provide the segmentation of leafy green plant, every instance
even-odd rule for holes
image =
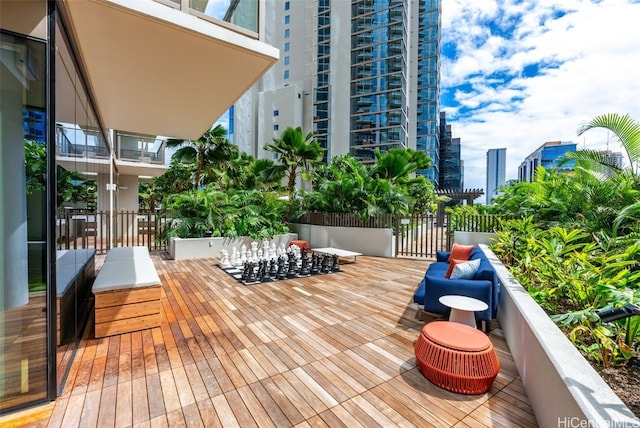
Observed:
[[[299,176],[305,179],[313,168],[320,165],[323,155],[323,150],[319,143],[313,137],[313,133],[304,134],[301,127],[287,127],[282,133],[280,138],[274,139],[272,143],[264,146],[265,150],[272,152],[276,155],[279,163],[272,166],[270,174],[284,174],[287,178],[287,188],[290,197],[293,197],[296,181]]]
[[[570,332],[569,338],[576,347],[592,357],[604,367],[607,368],[619,364],[628,360],[632,354],[632,350],[620,340],[620,336],[610,329],[602,325],[586,326],[588,325],[579,325]],[[586,336],[586,341],[582,336]]]
[[[378,163],[371,165],[364,165],[356,158],[350,155],[335,156],[330,164],[317,167],[312,184],[314,190],[307,192],[299,192],[304,210],[309,211],[347,213],[355,213],[363,220],[379,214],[407,214],[428,211],[437,200],[433,186],[423,177],[412,177],[413,173],[428,163],[428,158],[411,150],[392,150],[385,153],[376,152]]]
[[[182,238],[212,236],[217,237],[229,237],[248,236],[255,239],[267,238],[290,231],[285,220],[288,207],[287,201],[281,199],[278,193],[270,192],[235,190],[223,192],[210,187],[202,190],[192,191],[174,195],[168,198],[168,207],[170,211],[171,223],[167,231],[167,237],[177,236]]]

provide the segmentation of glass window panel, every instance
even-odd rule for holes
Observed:
[[[0,334],[2,341],[0,348],[0,414],[10,408],[45,399],[48,393],[46,294],[47,286],[46,196],[47,188],[47,120],[46,101],[47,81],[44,43],[6,34],[0,34],[0,142],[0,157],[2,164],[0,171],[0,235],[4,237],[0,242]]]
[[[240,27],[258,33],[258,0],[240,0],[236,1],[228,0],[189,0],[189,7],[210,17],[231,23]]]

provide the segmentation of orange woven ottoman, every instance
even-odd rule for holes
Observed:
[[[463,394],[482,394],[489,390],[499,371],[500,365],[494,348],[486,334],[479,330],[459,323],[444,321],[435,321],[425,325],[415,345],[415,353],[421,373],[429,380],[436,385],[450,391]]]
[[[290,246],[295,245],[297,245],[302,251],[302,249],[309,250],[310,248],[309,244],[304,240],[291,240],[288,245]]]

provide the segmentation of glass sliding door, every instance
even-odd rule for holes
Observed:
[[[0,31],[0,161],[2,166],[0,170],[0,413],[48,398],[47,321],[47,169],[47,107],[46,42],[9,32]]]

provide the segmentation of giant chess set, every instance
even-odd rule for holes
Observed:
[[[277,247],[275,243],[264,240],[261,246],[256,242],[252,242],[250,250],[243,244],[239,251],[234,247],[231,255],[224,249],[220,251],[220,258],[219,267],[244,285],[250,285],[280,280],[307,277],[313,275],[333,273],[340,271],[338,255],[325,253],[311,252],[294,245],[285,248],[284,243]]]

